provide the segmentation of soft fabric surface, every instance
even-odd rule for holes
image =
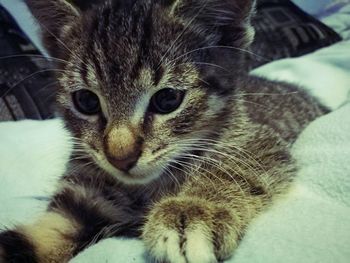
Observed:
[[[70,144],[68,134],[63,128],[62,123],[57,120],[51,120],[42,122],[36,121],[6,122],[0,124],[0,224],[5,225],[10,225],[17,222],[24,223],[46,207],[45,197],[49,196],[54,192],[56,183],[59,177],[63,174],[70,152]]]
[[[346,41],[301,58],[277,61],[254,71],[254,74],[263,75],[273,79],[285,80],[301,84],[335,111],[315,121],[306,129],[294,145],[293,153],[300,165],[300,170],[293,189],[285,199],[275,203],[273,207],[253,222],[235,255],[229,262],[236,263],[296,263],[346,263],[350,261],[350,105],[347,101],[350,88],[350,41]],[[26,121],[15,123],[0,123],[0,224],[6,226],[31,221],[44,210],[47,203],[47,197],[54,191],[57,178],[63,173],[70,149],[69,138],[59,119],[42,122]],[[75,263],[116,262],[145,262],[144,249],[141,241],[135,240],[107,239],[88,249],[71,261]],[[342,15],[344,21],[330,18],[343,32],[347,32],[349,19]],[[0,0],[9,6],[10,1],[17,4],[21,0]],[[312,1],[298,1],[302,4]],[[22,18],[20,13],[16,13],[17,17]]]
[[[344,0],[343,5],[339,5],[339,9],[334,13],[326,13],[322,15],[320,15],[321,20],[326,24],[331,27],[338,33],[342,36],[343,39],[350,39],[350,1],[348,0]]]
[[[39,48],[42,53],[47,54],[41,42],[40,37],[38,33],[39,29],[38,25],[30,13],[27,7],[24,3],[23,0],[0,0],[0,4],[2,4],[12,15],[16,20],[19,25],[23,30],[29,37],[35,45]]]
[[[325,104],[333,110],[338,108],[349,100],[350,96],[349,90],[350,88],[350,40],[348,41],[343,41],[334,45],[304,56],[297,58],[282,59],[265,65],[253,71],[253,74],[266,77],[272,80],[286,81],[300,85],[307,90],[313,95],[317,97]]]

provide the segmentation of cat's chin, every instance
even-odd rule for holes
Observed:
[[[127,185],[145,185],[150,183],[158,178],[159,178],[163,171],[163,169],[157,168],[149,169],[145,169],[135,168],[126,173],[115,168],[110,164],[103,163],[105,164],[100,166],[108,173],[114,177],[121,182]]]
[[[115,177],[120,181],[125,184],[128,185],[145,185],[150,183],[160,177],[161,172],[158,172],[145,175],[141,175],[129,173],[125,173],[121,171],[118,171],[118,172],[111,174]]]

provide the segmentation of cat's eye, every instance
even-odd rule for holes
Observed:
[[[100,112],[101,108],[100,107],[100,102],[98,96],[94,93],[86,89],[82,89],[77,91],[72,94],[73,98],[73,101],[76,108],[80,113],[87,115],[94,115]]]
[[[183,91],[170,88],[166,88],[159,91],[152,96],[150,106],[150,111],[160,114],[167,114],[172,112],[176,110],[181,104],[183,100],[185,92]]]

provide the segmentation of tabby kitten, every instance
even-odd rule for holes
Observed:
[[[242,54],[251,42],[255,34],[249,22],[255,5],[253,0],[112,0],[81,8],[67,0],[27,0],[29,7],[43,28],[44,41],[58,68],[59,91],[57,100],[60,112],[74,137],[75,149],[72,159],[46,212],[36,222],[3,232],[0,236],[0,262],[66,262],[88,246],[103,238],[121,235],[141,237],[151,257],[159,262],[180,263],[212,263],[227,259],[232,255],[250,222],[278,196],[285,193],[295,173],[295,166],[289,154],[291,144],[306,125],[326,111],[315,100],[293,86],[282,83],[275,83],[240,72]]]

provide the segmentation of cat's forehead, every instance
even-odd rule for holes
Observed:
[[[132,93],[139,93],[153,86],[157,86],[161,80],[166,74],[169,79],[175,74],[181,72],[178,67],[174,67],[174,63],[169,63],[169,59],[181,55],[183,52],[182,47],[172,48],[171,43],[177,23],[164,22],[164,18],[159,10],[147,4],[150,1],[138,1],[132,6],[123,7],[113,6],[105,6],[95,10],[89,15],[85,16],[82,25],[81,38],[79,39],[78,52],[79,59],[75,58],[76,64],[80,69],[81,77],[83,81],[95,88],[99,88],[108,93],[119,92],[124,94],[126,90]],[[178,51],[178,55],[173,53]]]
[[[136,1],[134,5],[125,7],[111,6],[104,6],[94,10],[87,14],[82,21],[77,48],[78,55],[73,58],[76,73],[72,82],[79,82],[99,95],[104,99],[109,109],[131,114],[137,110],[136,105],[145,105],[157,90],[169,87],[186,89],[192,85],[196,78],[196,71],[193,67],[181,59],[185,51],[185,45],[176,42],[176,37],[183,32],[183,26],[164,17],[164,10],[147,4],[153,1]]]
[[[160,51],[157,45],[157,34],[155,26],[152,7],[145,4],[134,4],[133,8],[128,7],[110,6],[104,6],[95,10],[91,13],[85,16],[82,23],[82,36],[79,42],[79,52],[85,61],[89,61],[90,67],[94,69],[99,78],[109,83],[118,82],[127,82],[131,80],[136,80],[140,77],[141,73],[155,72],[160,61]],[[84,70],[87,71],[86,65],[82,65]],[[147,3],[147,1],[138,1],[138,3]]]

